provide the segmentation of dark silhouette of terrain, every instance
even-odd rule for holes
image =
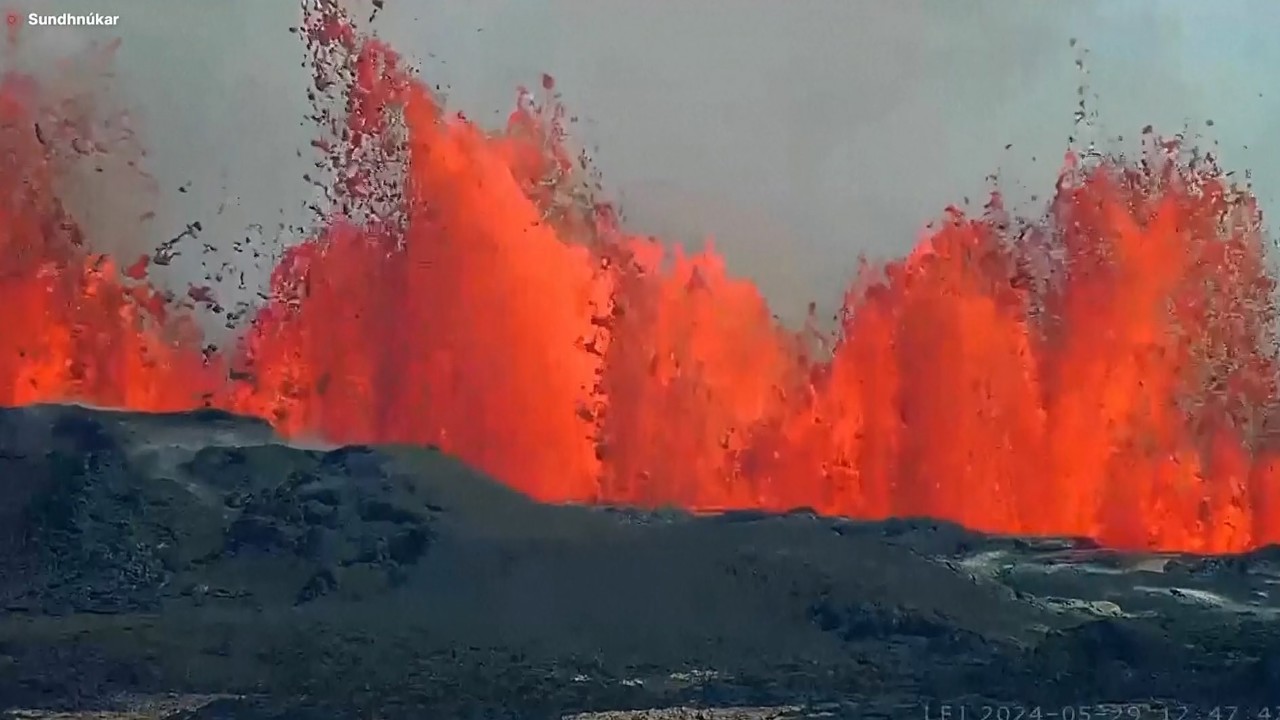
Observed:
[[[432,449],[403,447],[308,449],[285,445],[262,423],[209,410],[165,416],[110,412],[69,405],[0,409],[0,707],[94,708],[125,694],[184,692],[228,695],[195,709],[173,711],[173,718],[558,717],[572,712],[682,706],[785,705],[835,716],[922,717],[926,701],[1050,708],[1109,702],[1280,709],[1280,547],[1224,558],[1123,554],[1099,550],[1086,541],[989,537],[930,520],[852,522],[800,511],[779,516],[743,512],[714,516],[536,504]]]

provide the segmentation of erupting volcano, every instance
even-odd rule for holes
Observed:
[[[538,499],[714,509],[800,507],[863,518],[928,514],[990,532],[1086,535],[1113,546],[1210,552],[1239,551],[1280,540],[1280,447],[1273,283],[1256,202],[1204,157],[1147,133],[1145,155],[1083,160],[1070,152],[1048,211],[1033,222],[1011,217],[996,194],[980,217],[951,210],[908,258],[863,271],[846,294],[836,338],[780,327],[752,282],[730,276],[713,249],[689,256],[622,231],[609,207],[583,191],[586,162],[567,151],[562,112],[545,77],[543,94],[524,95],[504,130],[489,132],[450,112],[386,45],[357,31],[331,0],[308,6],[303,33],[311,53],[333,212],[312,239],[288,251],[273,272],[270,295],[230,351],[207,348],[187,307],[145,281],[146,262],[104,257],[89,249],[96,229],[74,223],[56,192],[77,127],[32,90],[32,78],[10,73],[0,86],[0,270],[0,404],[71,401],[143,410],[171,410],[210,405],[267,419],[283,433],[341,442],[434,444]]]

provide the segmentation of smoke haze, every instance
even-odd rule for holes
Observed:
[[[457,108],[483,124],[504,122],[518,85],[535,86],[542,71],[555,76],[576,122],[574,139],[588,148],[633,228],[693,245],[712,235],[735,271],[756,278],[782,315],[795,320],[810,299],[833,308],[860,253],[879,259],[904,253],[947,204],[981,200],[993,171],[1015,200],[1048,193],[1074,126],[1078,88],[1086,77],[1074,62],[1084,58],[1090,108],[1100,119],[1083,137],[1106,147],[1115,135],[1134,136],[1148,123],[1167,135],[1189,128],[1216,142],[1225,166],[1251,176],[1264,208],[1271,208],[1280,189],[1280,110],[1265,73],[1280,62],[1280,45],[1263,40],[1280,10],[1263,0],[1037,3],[839,0],[702,0],[696,3],[647,3],[628,0],[392,2],[374,23],[380,33],[412,58]],[[295,3],[226,0],[216,3],[161,3],[139,0],[38,0],[15,9],[22,13],[99,12],[121,16],[116,28],[24,28],[23,61],[28,65],[118,36],[119,97],[133,112],[157,189],[100,179],[79,213],[102,213],[109,197],[146,197],[158,213],[152,223],[119,223],[137,234],[94,237],[108,249],[152,247],[200,221],[211,255],[190,247],[169,269],[169,283],[211,283],[227,297],[248,297],[234,276],[204,280],[222,261],[248,262],[226,249],[235,240],[255,236],[268,245],[293,242],[306,233],[312,189],[301,177],[309,168],[303,48],[288,28],[299,20]],[[264,282],[272,261],[265,257],[245,274],[248,287]]]

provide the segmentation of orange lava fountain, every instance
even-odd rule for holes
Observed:
[[[0,404],[73,400],[149,411],[212,405],[269,419],[282,433],[350,442],[431,442],[539,499],[715,509],[810,507],[822,513],[871,518],[927,514],[991,532],[1086,535],[1113,546],[1223,553],[1280,541],[1280,447],[1275,430],[1277,361],[1272,290],[1256,203],[1206,160],[1149,137],[1145,157],[1082,162],[1070,153],[1048,214],[1036,223],[1016,221],[993,199],[980,218],[952,211],[908,258],[865,271],[846,295],[840,331],[830,347],[778,326],[753,283],[730,276],[714,250],[688,256],[621,231],[608,208],[581,195],[583,168],[565,149],[561,109],[525,98],[502,132],[490,133],[447,111],[384,44],[357,33],[331,0],[312,0],[304,29],[316,70],[317,103],[339,100],[326,141],[334,213],[317,237],[288,251],[273,273],[271,296],[229,356],[204,347],[190,315],[145,282],[142,263],[125,270],[88,250],[53,189],[58,166],[34,119],[41,110],[12,74],[0,86]]]

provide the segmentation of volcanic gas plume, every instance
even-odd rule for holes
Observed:
[[[55,180],[67,164],[52,133],[77,133],[22,75],[9,74],[0,86],[0,271],[0,403],[73,400],[145,411],[210,405],[267,418],[284,434],[350,442],[433,443],[538,499],[708,508],[810,509],[865,518],[927,514],[986,531],[1088,535],[1114,546],[1233,552],[1280,540],[1280,442],[1276,434],[1276,322],[1258,209],[1208,158],[1149,134],[1141,157],[1082,160],[1070,153],[1044,218],[1025,222],[1004,211],[996,194],[980,217],[950,209],[910,257],[879,267],[866,266],[846,295],[836,338],[779,327],[753,283],[730,276],[713,249],[690,256],[620,230],[608,206],[591,200],[585,162],[567,152],[561,112],[547,77],[537,99],[527,93],[503,130],[491,133],[448,111],[388,47],[355,29],[330,0],[311,1],[302,33],[310,48],[333,213],[312,239],[288,251],[273,272],[270,295],[232,350],[205,348],[189,309],[199,289],[181,303],[145,282],[146,261],[118,263],[94,252],[58,197]]]

